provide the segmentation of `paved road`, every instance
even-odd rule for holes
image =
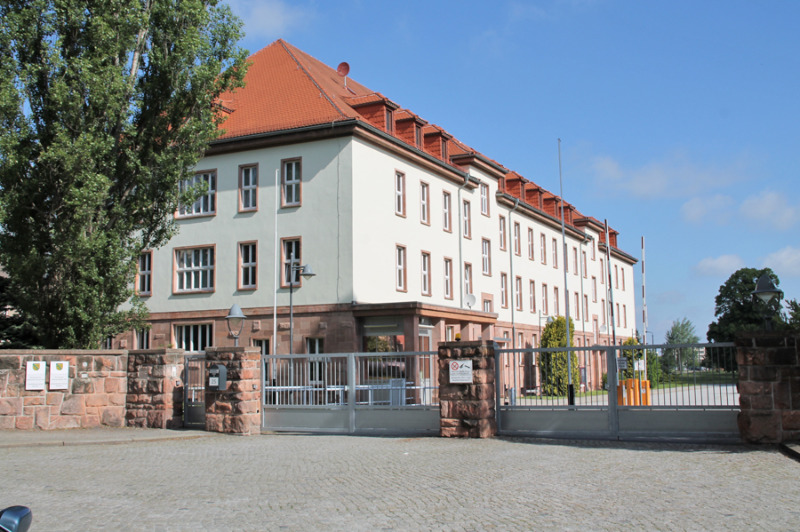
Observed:
[[[88,530],[498,530],[798,530],[800,523],[800,463],[771,448],[666,444],[612,444],[596,442],[547,442],[518,439],[460,440],[433,438],[389,438],[300,435],[270,435],[247,437],[213,435],[191,439],[151,441],[124,437],[124,443],[91,445],[0,445],[0,505],[24,504],[34,509],[34,531]]]

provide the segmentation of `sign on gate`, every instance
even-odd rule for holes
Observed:
[[[473,384],[473,371],[472,360],[453,360],[449,363],[450,371],[450,384],[458,383]]]

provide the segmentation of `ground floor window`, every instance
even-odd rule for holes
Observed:
[[[213,346],[213,328],[212,324],[192,324],[190,325],[179,325],[175,326],[175,342],[176,348],[185,350],[187,352],[200,352],[205,351],[206,347]]]

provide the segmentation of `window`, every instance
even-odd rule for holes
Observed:
[[[487,313],[492,313],[493,311],[493,303],[492,299],[486,298],[484,299],[483,300],[483,311]]]
[[[180,293],[213,291],[215,283],[215,247],[181,249],[175,250],[176,274],[175,292]]]
[[[546,264],[547,263],[546,252],[546,237],[544,234],[540,234],[540,259],[542,264]]]
[[[396,172],[395,177],[395,212],[397,215],[405,217],[406,213],[405,188],[405,175],[399,172]]]
[[[445,341],[454,341],[455,339],[455,326],[453,325],[447,325],[445,329]]]
[[[596,260],[596,249],[595,240],[592,240],[591,245],[591,257],[593,261]]]
[[[482,239],[482,273],[485,275],[491,275],[491,260],[490,241],[486,239]]]
[[[257,286],[257,248],[255,242],[239,243],[239,289],[255,289]]]
[[[422,252],[421,257],[421,278],[422,294],[427,296],[431,296],[431,270],[430,253],[426,252]]]
[[[464,286],[465,294],[473,294],[472,281],[472,268],[470,263],[464,263]]]
[[[501,250],[506,250],[506,222],[505,217],[501,216],[499,218],[499,245]]]
[[[404,292],[407,291],[406,253],[406,247],[397,245],[396,248],[396,290]]]
[[[452,272],[452,260],[449,258],[444,258],[444,297],[447,299],[453,299],[452,285],[453,277]]]
[[[535,255],[534,233],[532,228],[528,228],[528,258],[531,260],[535,260]]]
[[[300,206],[302,190],[301,183],[301,159],[282,160],[282,206],[287,207]]]
[[[420,188],[420,220],[423,224],[430,225],[430,210],[429,189],[429,185],[426,183],[421,183]]]
[[[627,310],[626,305],[623,304],[622,308],[623,312],[623,327],[626,328],[627,328]]]
[[[580,304],[579,293],[575,291],[574,296],[574,307],[576,315],[575,318],[580,321]]]
[[[553,268],[557,269],[558,267],[558,245],[557,241],[554,237],[552,240],[552,244]]]
[[[614,286],[617,290],[619,287],[619,273],[618,266],[616,265],[614,265],[614,268],[615,280]]]
[[[576,277],[579,273],[578,264],[578,256],[577,249],[578,248],[574,247],[572,248],[573,254],[573,273]]]
[[[138,295],[143,296],[152,295],[152,251],[148,251],[140,254],[138,263],[137,284],[137,291]]]
[[[386,108],[385,113],[386,130],[389,134],[393,132],[393,110]]]
[[[616,303],[616,326],[619,327],[620,327],[620,304],[618,303]]]
[[[592,276],[591,284],[592,300],[593,302],[597,302],[597,280],[595,276]]]
[[[601,269],[600,284],[604,284],[606,276],[605,273],[605,266],[604,261],[601,257],[600,261]]]
[[[421,128],[418,123],[417,125],[415,122],[415,144],[418,148],[422,147],[422,132]]]
[[[587,256],[585,251],[582,251],[582,274],[584,279],[587,278]]]
[[[583,298],[583,311],[584,321],[588,321],[588,295],[584,295]]]
[[[605,298],[601,300],[602,314],[602,325],[606,325],[607,321],[607,310]]]
[[[178,215],[182,217],[185,216],[210,215],[215,214],[216,210],[216,171],[199,172],[192,177],[179,182],[179,193],[183,194],[192,190],[196,187],[204,187],[206,192],[191,205],[179,205]]]
[[[324,359],[309,359],[309,369],[308,373],[309,377],[309,384],[313,386],[319,386],[324,385],[326,374],[326,363]],[[322,354],[324,351],[322,338],[306,338],[306,353],[311,355],[316,354]]]
[[[514,252],[517,256],[521,255],[521,246],[520,237],[521,239],[520,231],[521,231],[519,222],[515,222],[513,232]]]
[[[530,279],[529,284],[530,312],[534,313],[536,312],[536,308],[535,281],[531,280]]]
[[[282,265],[282,273],[281,286],[285,288],[291,286],[302,286],[302,279],[298,267],[301,265],[302,255],[301,241],[298,237],[281,239]]]
[[[447,161],[448,157],[447,140],[443,139],[441,141],[441,149],[442,159],[446,161]]]
[[[463,204],[463,234],[465,238],[471,238],[471,217],[470,202],[464,199]]]
[[[559,291],[558,287],[554,287],[554,315],[558,316],[559,314],[560,316],[560,304]]]
[[[194,324],[190,325],[179,325],[175,326],[175,343],[177,349],[182,349],[190,353],[202,352],[208,347],[213,345],[213,331],[212,324]]]
[[[500,276],[501,288],[501,305],[504,309],[508,307],[508,289],[507,274],[502,272]]]
[[[257,166],[243,166],[239,168],[240,173],[239,178],[239,211],[252,211],[257,209],[257,197],[258,181]]]
[[[548,288],[547,284],[541,284],[542,302],[542,313],[546,315],[549,313],[548,302]]]
[[[144,350],[145,349],[150,349],[150,337],[149,332],[151,331],[147,328],[144,328],[136,330],[136,349]]]
[[[480,186],[481,213],[486,216],[489,216],[489,189],[488,185],[482,183]]]
[[[522,298],[522,281],[521,277],[517,276],[515,280],[515,293],[514,295],[516,308],[521,311],[523,307]]]
[[[625,271],[623,267],[621,270],[621,283],[622,287],[621,287],[624,292],[625,288]]]
[[[443,229],[448,232],[451,232],[451,196],[449,192],[443,192]]]

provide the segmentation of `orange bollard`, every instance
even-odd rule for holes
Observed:
[[[625,405],[624,398],[623,389],[623,385],[624,384],[620,383],[617,388],[617,404],[620,405]]]
[[[632,382],[634,393],[634,405],[639,407],[642,403],[641,400],[641,396],[640,381],[637,379],[630,379],[634,382]]]
[[[651,406],[651,400],[650,381],[645,379],[642,383],[642,405],[647,406]]]

